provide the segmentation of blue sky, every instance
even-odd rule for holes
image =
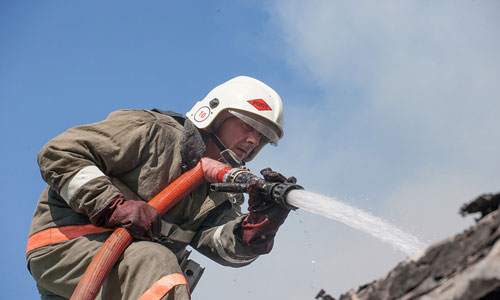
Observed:
[[[0,223],[5,241],[1,250],[3,267],[0,283],[4,298],[37,299],[35,284],[25,267],[24,252],[31,215],[44,185],[36,166],[36,154],[45,142],[71,126],[103,120],[109,112],[123,108],[158,108],[185,112],[215,86],[237,75],[251,75],[273,87],[283,98],[285,109],[285,137],[279,147],[265,149],[250,167],[255,170],[267,166],[295,175],[305,188],[332,196],[383,217],[431,243],[460,231],[471,223],[471,218],[462,219],[456,213],[460,204],[482,193],[499,191],[499,159],[500,64],[500,1],[393,1],[352,3],[347,1],[133,1],[21,1],[0,2],[0,122],[2,130],[2,171],[0,178],[4,185],[4,213]],[[331,220],[300,211],[292,214],[278,236],[274,251],[246,268],[228,269],[196,256],[207,269],[192,299],[312,299],[322,287],[334,296],[381,276],[406,256],[372,238]]]

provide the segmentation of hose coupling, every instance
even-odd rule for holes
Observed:
[[[247,173],[247,174],[251,174],[249,169],[248,168],[243,166],[244,167],[234,168],[226,172],[223,177],[223,183],[233,183],[237,182],[234,180],[240,175]],[[241,181],[237,183],[244,183]]]
[[[223,177],[223,183],[211,184],[210,190],[216,192],[230,192],[235,193],[248,192],[248,188],[251,183],[255,181],[259,189],[259,193],[263,198],[276,203],[285,208],[291,210],[296,210],[296,207],[287,203],[286,198],[288,193],[292,190],[301,189],[303,190],[303,187],[297,184],[285,182],[281,183],[273,182],[269,182],[250,173],[249,169],[245,167],[241,167],[239,168],[234,168],[226,172]]]

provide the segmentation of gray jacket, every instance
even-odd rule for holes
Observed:
[[[148,201],[184,172],[194,166],[205,153],[205,144],[199,131],[189,120],[146,110],[122,110],[111,113],[104,121],[72,128],[49,141],[37,155],[42,177],[49,184],[41,196],[35,211],[30,230],[30,236],[45,229],[62,226],[90,224],[89,218],[104,207],[115,197],[122,193],[127,199]],[[188,245],[220,264],[237,267],[246,265],[256,259],[256,255],[250,253],[241,242],[240,225],[245,215],[240,212],[241,198],[231,202],[226,193],[210,193],[208,184],[203,184],[189,195],[162,217],[162,237],[156,240],[176,252]]]

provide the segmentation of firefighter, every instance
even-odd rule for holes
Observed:
[[[147,202],[185,171],[193,167],[203,158],[204,177],[210,182],[215,182],[216,170],[220,168],[223,157],[230,163],[250,162],[266,144],[277,145],[283,134],[283,118],[281,97],[267,85],[251,77],[239,76],[216,87],[202,100],[196,103],[186,116],[169,111],[151,110],[122,110],[114,112],[101,122],[71,128],[48,142],[37,155],[42,177],[48,184],[38,202],[31,224],[26,255],[29,269],[35,280],[42,299],[69,299],[90,262],[114,228],[125,227],[135,240],[125,251],[106,279],[96,299],[189,299],[190,295],[176,255],[184,250],[188,245],[220,264],[233,267],[242,267],[254,261],[258,256],[271,252],[276,232],[290,211],[278,205],[271,205],[257,211],[251,209],[259,205],[258,193],[252,193],[249,202],[249,213],[243,215],[240,206],[243,202],[242,195],[210,192],[208,183],[200,186],[162,217]],[[261,171],[266,180],[276,182],[295,181],[269,169]]]

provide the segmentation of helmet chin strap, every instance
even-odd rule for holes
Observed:
[[[244,166],[245,162],[240,158],[231,150],[226,148],[225,146],[220,140],[217,136],[212,133],[208,133],[208,135],[218,148],[219,148],[222,159],[229,165],[234,168],[238,168]]]

